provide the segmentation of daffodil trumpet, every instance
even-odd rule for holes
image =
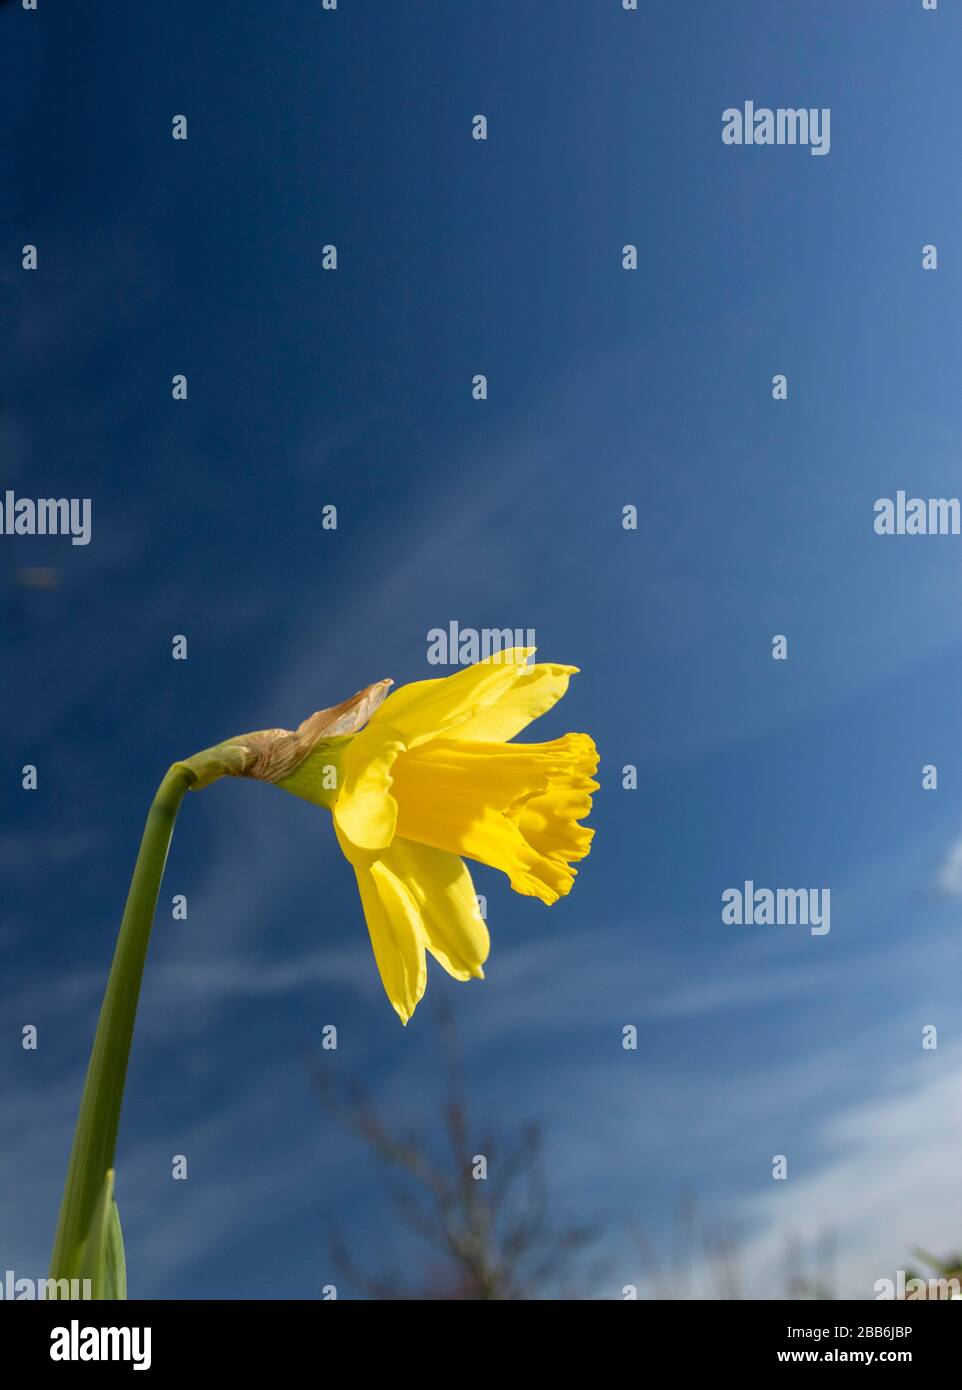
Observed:
[[[391,681],[378,681],[339,705],[313,714],[295,730],[271,729],[233,737],[170,767],[153,801],[133,874],[86,1076],[51,1262],[51,1281],[91,1278],[95,1298],[125,1297],[124,1254],[113,1188],[114,1155],[137,1003],[158,894],[175,821],[184,795],[227,775],[266,781],[331,812],[339,845],[353,868],[376,962],[386,994],[402,1022],[407,1024],[425,990],[427,954],[458,980],[481,978],[490,943],[465,858],[500,869],[515,891],[551,905],[571,890],[577,863],[589,853],[593,831],[579,823],[589,814],[598,758],[592,738],[575,732],[546,743],[514,744],[515,736],[562,698],[577,667],[529,662],[534,648],[519,647],[493,655],[448,677],[414,682],[388,694]]]

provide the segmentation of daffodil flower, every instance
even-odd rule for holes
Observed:
[[[341,705],[314,713],[295,730],[271,729],[232,738],[172,766],[155,796],[138,855],[98,1025],[79,1114],[52,1260],[51,1279],[92,1277],[97,1297],[124,1297],[123,1245],[114,1197],[114,1151],[140,984],[163,870],[176,816],[186,790],[200,790],[224,775],[264,780],[331,811],[337,839],[356,876],[375,959],[389,1000],[406,1025],[425,990],[427,953],[459,981],[482,977],[490,943],[465,858],[502,870],[515,891],[551,904],[570,891],[577,863],[589,853],[593,831],[579,824],[590,812],[598,756],[592,738],[575,732],[547,743],[514,743],[515,736],[562,698],[576,667],[528,662],[535,649],[515,647],[444,678],[414,682],[388,695],[390,680],[371,685]]]
[[[517,647],[448,676],[406,685],[379,702],[365,727],[338,746],[321,741],[292,770],[276,780],[283,789],[331,809],[338,842],[355,872],[374,953],[387,996],[405,1024],[426,989],[426,952],[456,979],[481,978],[490,943],[465,858],[503,870],[515,891],[551,904],[570,891],[578,862],[589,853],[593,831],[578,823],[590,813],[598,756],[590,736],[573,733],[547,743],[521,744],[510,740],[563,697],[575,667],[552,664],[525,665],[533,650]]]
[[[541,745],[510,742],[563,696],[576,667],[547,663],[527,664],[534,648],[511,648],[444,678],[415,682],[388,694],[391,681],[379,681],[333,709],[316,712],[295,731],[268,730],[231,739],[184,762],[196,789],[226,773],[267,781],[332,812],[338,843],[354,869],[374,953],[387,995],[404,1024],[411,1017],[426,985],[426,952],[459,981],[482,977],[490,943],[465,858],[503,870],[515,891],[551,904],[569,892],[575,876],[573,865],[588,855],[593,831],[578,823],[590,813],[598,756],[590,736],[574,733]]]

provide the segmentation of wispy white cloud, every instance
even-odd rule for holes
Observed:
[[[788,1239],[801,1238],[810,1245],[819,1235],[830,1234],[835,1251],[834,1282],[840,1297],[873,1298],[876,1280],[895,1279],[898,1269],[918,1264],[913,1252],[920,1247],[945,1256],[962,1246],[962,1220],[959,1215],[958,1155],[962,1144],[962,1047],[939,1052],[921,1053],[863,1101],[815,1122],[814,1141],[833,1156],[809,1169],[789,1161],[789,1178],[784,1181],[764,1180],[756,1195],[740,1206],[742,1216],[757,1229],[741,1248],[742,1263],[762,1288],[774,1289],[783,1270]],[[819,1068],[832,1064],[828,1055],[818,1058]]]
[[[955,897],[962,896],[962,836],[949,847],[938,869],[936,877],[936,885],[939,891],[948,896]]]

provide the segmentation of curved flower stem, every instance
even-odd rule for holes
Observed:
[[[51,1261],[51,1279],[90,1277],[91,1270],[77,1267],[85,1261],[85,1243],[107,1172],[112,1169],[132,1036],[143,971],[157,900],[174,826],[182,798],[195,779],[184,765],[174,765],[166,774],[151,805],[132,878],[99,1019],[80,1106]]]

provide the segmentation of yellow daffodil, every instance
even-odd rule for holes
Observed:
[[[593,832],[577,823],[589,814],[598,758],[592,739],[577,733],[544,744],[517,744],[509,741],[563,696],[575,667],[525,663],[534,650],[517,647],[445,677],[406,685],[379,702],[366,726],[336,749],[322,742],[277,784],[297,795],[330,806],[339,843],[355,872],[373,949],[387,997],[406,1024],[426,988],[426,952],[456,979],[481,978],[490,943],[465,858],[503,870],[514,890],[552,904],[569,891],[576,872],[572,865],[588,855]]]
[[[416,682],[387,695],[388,681],[368,688],[335,710],[318,712],[295,733],[274,730],[230,742],[241,765],[226,770],[271,781],[298,796],[331,809],[339,845],[355,872],[374,953],[387,996],[405,1024],[426,989],[426,952],[456,979],[481,978],[490,943],[465,858],[503,870],[514,890],[552,904],[569,891],[577,870],[572,866],[588,854],[593,832],[578,823],[589,814],[598,758],[592,738],[573,733],[544,744],[519,744],[510,740],[563,696],[576,667],[526,662],[534,649],[515,647],[443,678]],[[366,721],[358,732],[343,734],[341,729]]]

